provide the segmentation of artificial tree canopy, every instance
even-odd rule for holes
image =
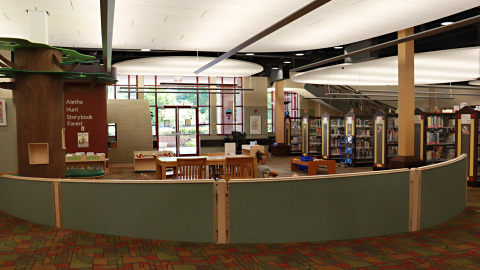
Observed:
[[[0,37],[0,49],[12,51],[16,48],[49,48],[59,50],[63,53],[63,62],[78,61],[78,60],[83,61],[94,60],[96,57],[92,56],[81,54],[76,51],[68,49],[53,47],[46,44],[38,43],[31,42],[25,39],[15,38],[4,37]]]
[[[93,82],[93,81],[101,83],[113,83],[117,82],[117,80],[110,78],[108,73],[88,73],[74,72],[52,71],[30,71],[16,70],[12,68],[0,68],[0,75],[5,75],[2,77],[9,78],[15,78],[16,74],[24,73],[45,74],[57,74],[62,75],[65,81],[80,81]]]

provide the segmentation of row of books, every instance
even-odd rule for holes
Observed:
[[[310,143],[315,143],[313,144],[321,143],[321,139],[317,137],[312,137],[314,138],[310,138]]]
[[[340,146],[341,140],[339,139],[332,139],[331,141],[331,145],[332,147],[336,147]]]
[[[331,149],[330,153],[332,156],[335,155],[340,155],[340,149],[338,148],[334,149]]]
[[[357,141],[356,144],[357,149],[360,148],[369,148],[370,146],[370,142],[368,141]]]
[[[390,143],[394,143],[398,142],[398,131],[394,129],[389,129],[387,132],[387,142]]]
[[[321,152],[321,146],[310,146],[309,149],[310,152]]]
[[[438,151],[435,149],[433,150],[427,150],[426,153],[426,160],[427,162],[432,161],[440,161],[440,151]]]
[[[67,167],[67,169],[72,170],[104,170],[104,166],[100,166],[101,165],[97,166],[75,166]]]
[[[444,121],[443,116],[428,116],[427,119],[427,126],[430,127],[443,127],[444,125]]]
[[[387,156],[390,157],[394,157],[398,155],[398,146],[388,146],[387,149]]]
[[[300,151],[301,149],[301,144],[294,144],[292,145],[291,146],[291,150],[296,151]]]
[[[342,119],[331,119],[331,126],[344,126],[344,122],[346,122]]]
[[[300,134],[301,132],[301,127],[294,127],[292,126],[291,130],[292,134]]]
[[[359,151],[358,149],[356,152],[356,158],[359,159],[363,159],[372,158],[373,156],[373,151],[370,149],[366,149],[362,150]]]
[[[339,129],[332,129],[332,135],[341,135],[341,130]]]
[[[370,135],[370,129],[358,129],[357,132],[357,134],[355,135],[360,136],[365,136],[369,137]]]
[[[398,128],[398,117],[391,117],[387,118],[387,127],[390,128]]]
[[[95,154],[94,152],[86,152],[88,153],[82,152],[78,152],[74,153],[67,153],[66,155],[67,157],[76,156],[93,156],[97,155],[98,156],[105,155],[105,153],[99,153]]]
[[[365,126],[369,126],[371,122],[371,120],[357,119],[356,120],[356,126],[358,127]]]
[[[300,136],[294,136],[292,137],[291,138],[291,142],[296,143],[300,142],[301,144],[302,140],[302,137]]]
[[[441,133],[437,132],[427,132],[426,140],[427,145],[430,144],[436,144],[440,143],[440,141]]]
[[[309,120],[309,126],[312,128],[316,127],[320,127],[321,125],[321,120],[319,119],[311,119],[313,120]]]

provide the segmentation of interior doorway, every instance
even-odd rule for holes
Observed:
[[[165,106],[158,108],[157,133],[158,151],[172,151],[177,156],[197,156],[199,152],[199,134],[197,122],[198,122],[198,118],[197,107],[193,106]]]

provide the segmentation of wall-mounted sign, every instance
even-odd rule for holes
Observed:
[[[261,134],[261,116],[252,116],[254,115],[250,116],[250,134]]]
[[[78,132],[77,135],[78,143],[78,147],[81,148],[88,148],[89,146],[89,133],[87,132]]]
[[[461,117],[461,124],[471,124],[471,114],[462,114]]]

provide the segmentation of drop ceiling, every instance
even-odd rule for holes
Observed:
[[[117,67],[117,74],[155,75],[197,76],[194,71],[215,59],[211,57],[172,56],[168,57],[154,57],[137,59],[120,62],[112,66]],[[238,60],[227,59],[207,70],[200,75],[205,76],[243,77],[254,75],[264,70],[263,67],[257,64]]]
[[[317,69],[292,76],[292,80],[299,83],[320,84],[345,85],[359,86],[366,85],[398,85],[398,57],[394,56],[353,64],[341,64]],[[473,80],[479,77],[480,69],[479,58],[480,60],[480,47],[470,48],[448,50],[420,53],[415,54],[415,84],[432,84],[468,81]]]
[[[310,2],[310,0],[144,0],[116,0],[113,45],[114,49],[138,49],[200,51],[226,51]],[[435,20],[479,6],[480,0],[333,0],[327,4],[287,26],[246,48],[244,52],[273,52],[306,50],[331,47],[337,45],[351,43],[389,33]],[[0,0],[0,36],[28,38],[27,9],[47,10],[49,14],[49,44],[54,46],[84,48],[101,48],[101,36],[99,0]]]

